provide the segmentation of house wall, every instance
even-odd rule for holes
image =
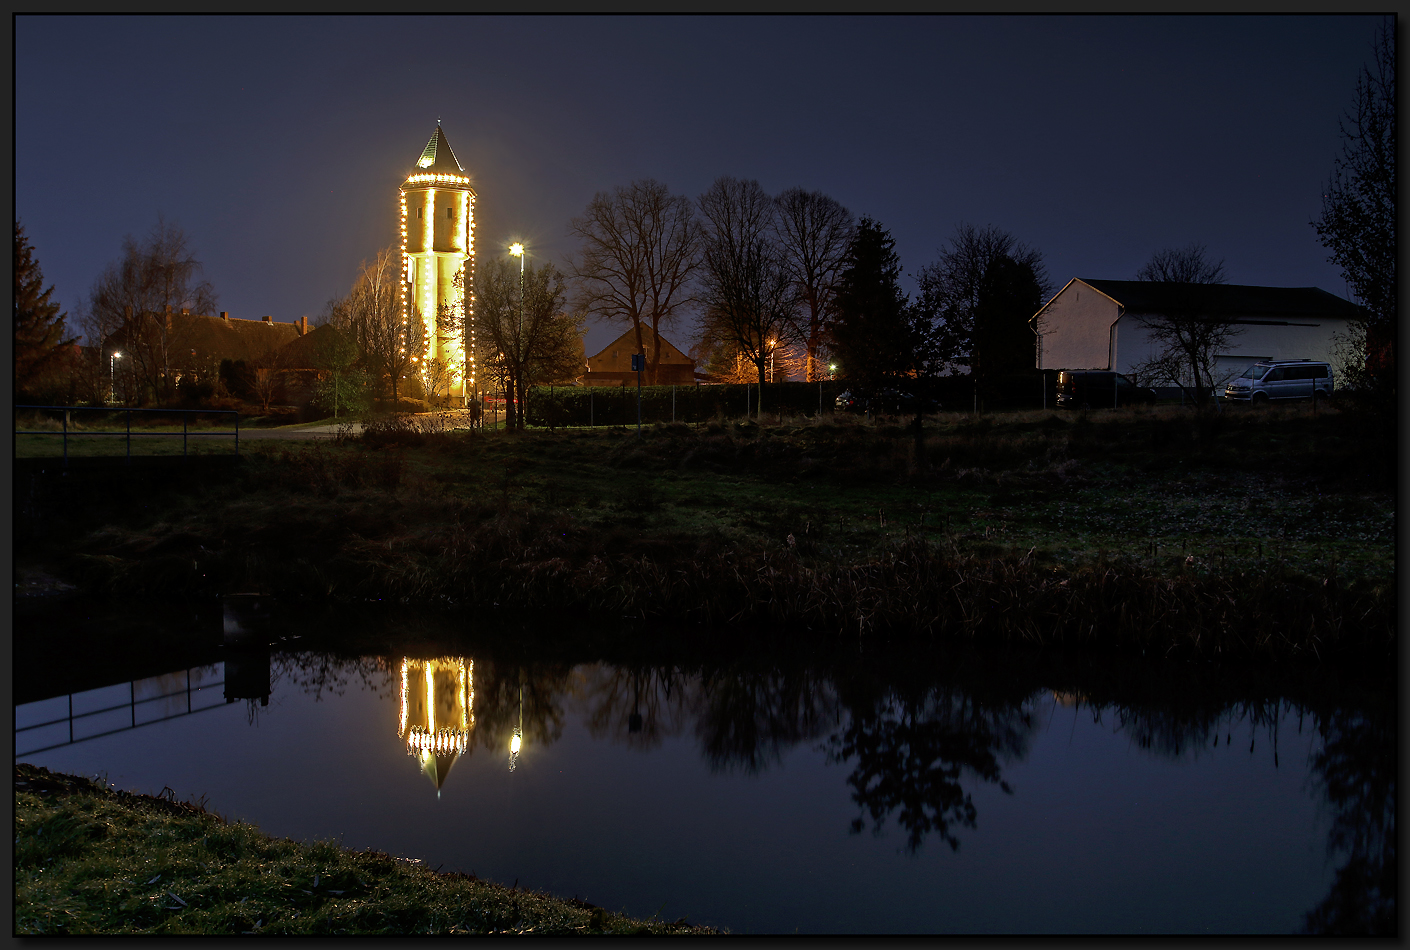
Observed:
[[[1240,374],[1250,365],[1263,359],[1297,359],[1324,360],[1335,364],[1333,334],[1346,332],[1347,320],[1335,317],[1290,318],[1285,325],[1270,324],[1268,315],[1235,319],[1254,321],[1236,324],[1238,330],[1225,350],[1215,355],[1215,385],[1218,390],[1231,378]],[[1116,353],[1115,370],[1127,374],[1137,365],[1156,354],[1142,314],[1122,314],[1115,327]]]
[[[1110,368],[1111,340],[1110,331],[1118,316],[1118,305],[1110,298],[1078,280],[1073,280],[1054,297],[1038,318],[1039,343],[1037,364],[1039,369],[1072,369],[1105,370]]]
[[[631,355],[636,352],[634,331],[628,331],[601,351],[586,359],[589,375],[595,381],[589,382],[585,377],[585,385],[599,384],[595,380],[623,378],[627,377],[598,376],[595,374],[629,374],[631,379],[635,381],[635,374],[631,370]],[[693,382],[694,361],[662,337],[661,342],[661,363],[659,367],[660,384]],[[653,336],[648,329],[643,331],[643,337],[648,363],[653,355]]]

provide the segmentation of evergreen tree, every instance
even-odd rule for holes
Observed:
[[[910,375],[912,368],[912,335],[908,317],[908,301],[898,285],[902,270],[891,234],[870,217],[863,217],[858,224],[848,248],[839,280],[834,303],[837,318],[833,328],[834,350],[843,377],[863,389],[896,383]]]
[[[1373,62],[1364,68],[1356,86],[1356,104],[1341,122],[1342,155],[1335,160],[1331,178],[1323,190],[1323,213],[1313,224],[1321,242],[1330,252],[1328,260],[1339,266],[1353,296],[1365,306],[1364,316],[1350,327],[1351,357],[1340,366],[1342,381],[1361,389],[1377,389],[1387,400],[1387,409],[1395,403],[1396,367],[1395,351],[1398,335],[1396,156],[1396,52],[1393,20],[1385,22],[1376,34]]]
[[[43,275],[20,223],[16,220],[14,269],[15,283],[15,390],[18,398],[24,400],[41,399],[62,389],[64,372],[72,356],[76,338],[67,335],[66,316],[50,298],[54,287],[43,288]]]

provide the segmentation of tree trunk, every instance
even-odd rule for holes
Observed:
[[[652,356],[648,363],[647,385],[659,385],[659,367],[661,356],[661,340],[657,321],[653,320],[652,329],[654,344]]]
[[[917,397],[916,415],[912,424],[915,450],[914,454],[917,476],[923,475],[925,467],[925,455],[924,438],[922,417],[923,413],[920,398]]]

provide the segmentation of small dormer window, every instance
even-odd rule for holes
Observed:
[[[447,207],[447,219],[454,219],[454,207]]]

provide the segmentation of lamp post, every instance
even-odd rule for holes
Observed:
[[[114,351],[110,356],[110,402],[116,402],[115,391],[115,361],[122,356],[121,351]]]
[[[521,412],[525,404],[521,391],[523,381],[518,372],[520,354],[524,352],[524,344],[522,338],[525,303],[524,298],[524,266],[525,248],[521,243],[515,242],[509,249],[512,256],[518,257],[521,263],[520,312],[515,358],[515,394],[518,400],[518,407]],[[516,419],[521,426],[524,422],[516,411]]]

